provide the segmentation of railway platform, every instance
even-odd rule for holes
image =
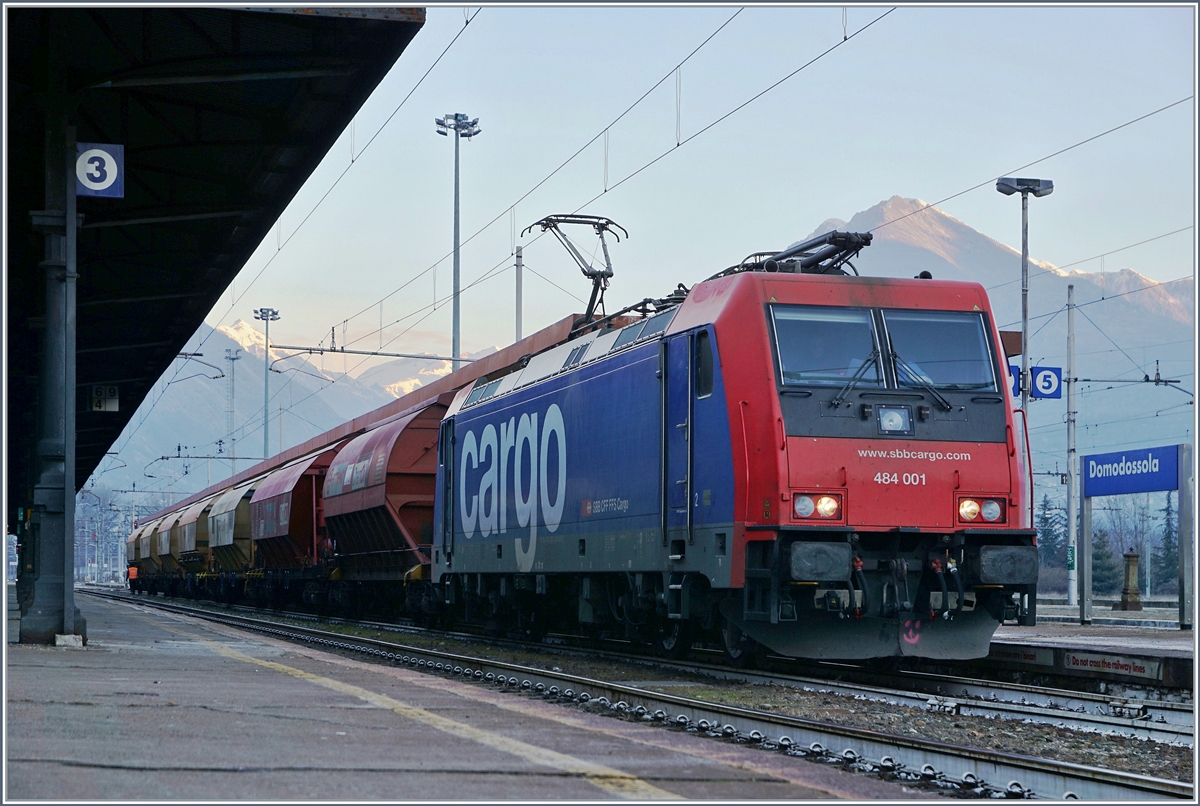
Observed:
[[[644,724],[626,722],[404,668],[373,664],[128,603],[88,598],[89,642],[85,648],[7,645],[7,753],[6,800],[570,800],[687,798],[694,799],[920,799],[927,796],[894,784],[782,755]]]

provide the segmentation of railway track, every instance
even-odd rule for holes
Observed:
[[[348,651],[438,674],[449,675],[574,704],[628,718],[648,720],[729,740],[759,744],[765,748],[834,763],[865,772],[875,772],[929,787],[955,791],[959,796],[1069,798],[1124,801],[1133,799],[1194,798],[1193,784],[1064,762],[895,735],[696,700],[630,686],[514,664],[339,633],[251,616],[93,591],[89,594],[155,608],[339,651]],[[743,679],[754,675],[736,672]]]

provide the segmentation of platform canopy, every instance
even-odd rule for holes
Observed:
[[[422,8],[205,8],[169,6],[110,8],[6,7],[5,49],[8,73],[6,313],[7,375],[7,481],[10,507],[30,501],[38,469],[36,451],[41,342],[44,319],[43,238],[32,225],[30,212],[47,209],[45,142],[51,118],[75,126],[77,141],[123,145],[125,165],[124,199],[79,197],[78,282],[76,489],[88,479],[161,374],[165,371],[323,157],[425,22]],[[98,386],[116,389],[117,411],[92,411],[92,389]]]

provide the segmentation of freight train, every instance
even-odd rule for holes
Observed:
[[[981,658],[1002,621],[1035,624],[1038,559],[1030,515],[1031,471],[1022,412],[1014,411],[1004,346],[983,287],[972,283],[859,276],[850,260],[871,242],[870,234],[833,232],[779,252],[760,252],[706,280],[608,316],[595,315],[612,269],[593,270],[573,251],[594,286],[587,314],[459,372],[276,461],[160,514],[130,535],[129,555],[141,570],[134,587],[149,592],[415,617],[535,636],[552,631],[645,642],[675,658],[699,641],[722,649],[731,663],[744,664],[765,651],[800,658]],[[609,220],[555,217],[539,222],[559,236],[558,223],[591,223],[602,240]]]

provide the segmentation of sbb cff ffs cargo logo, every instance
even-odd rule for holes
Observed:
[[[558,405],[552,403],[542,416],[539,430],[539,413],[526,413],[498,425],[486,424],[477,438],[474,430],[468,430],[463,437],[460,457],[458,500],[464,538],[471,539],[478,530],[482,537],[506,533],[509,527],[508,492],[511,486],[517,528],[529,528],[528,548],[523,547],[521,536],[515,539],[517,566],[523,572],[531,571],[535,554],[540,504],[541,522],[549,532],[554,533],[561,522],[565,501],[567,450],[563,415]],[[552,459],[556,466],[555,479],[550,479]]]

